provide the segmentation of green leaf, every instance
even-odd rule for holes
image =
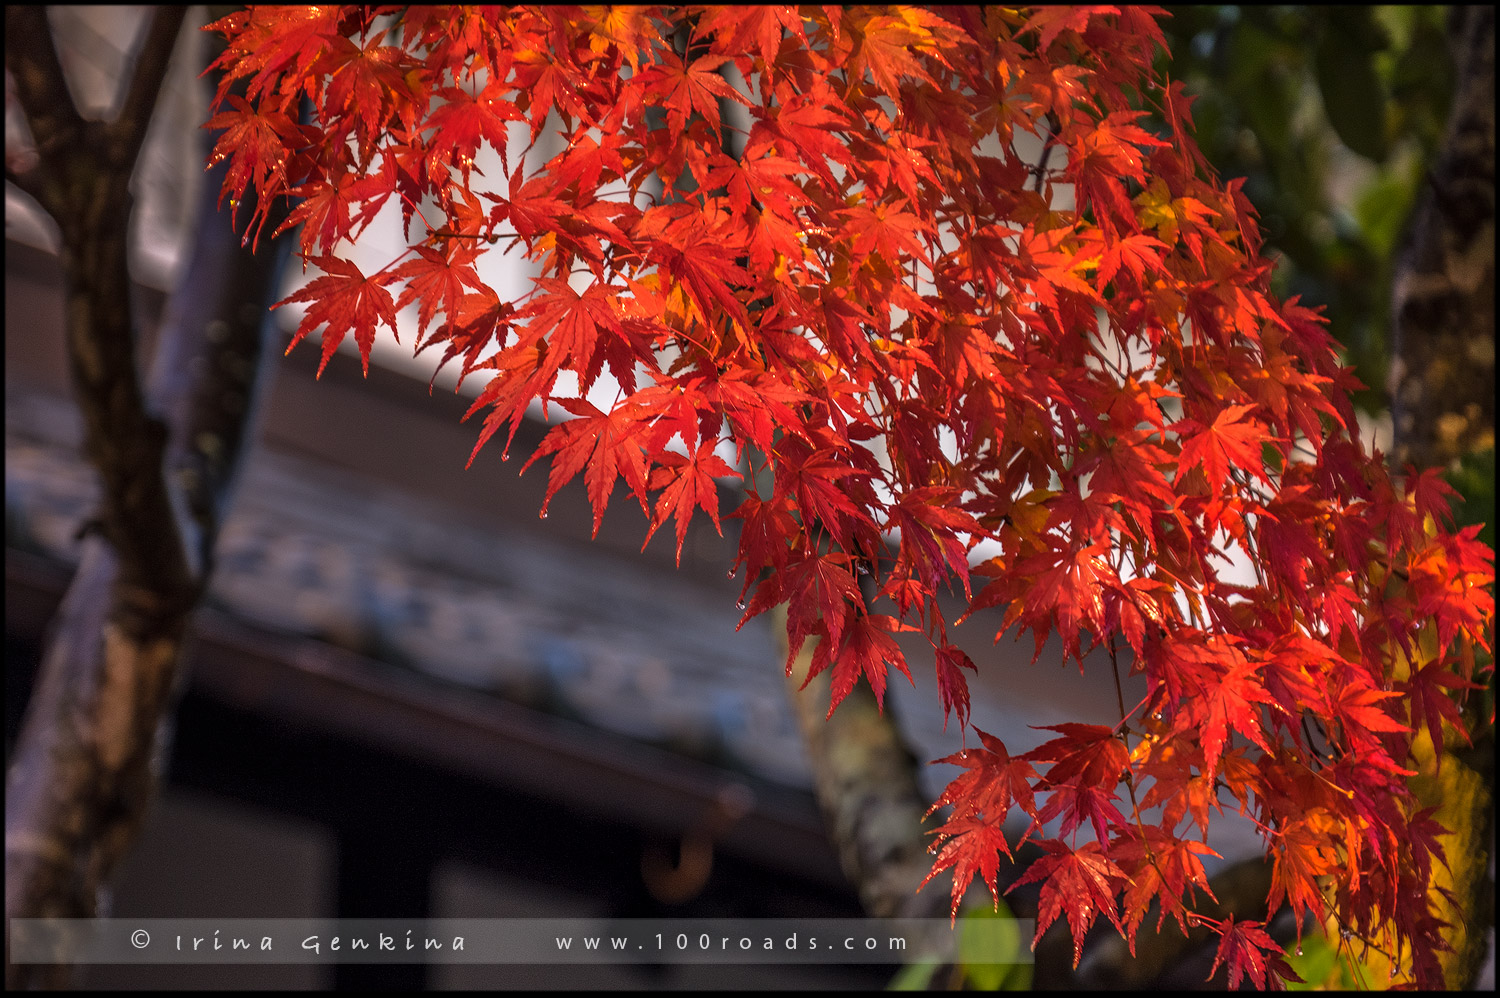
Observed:
[[[1339,139],[1352,151],[1377,162],[1384,161],[1389,151],[1386,133],[1386,97],[1384,84],[1375,70],[1370,49],[1360,45],[1340,19],[1332,21],[1319,41],[1315,57],[1316,74],[1328,119]]]
[[[920,961],[902,967],[886,986],[886,990],[897,991],[921,991],[928,990],[932,978],[941,965],[934,961]]]
[[[1020,963],[1022,942],[1017,922],[1007,906],[1001,901],[998,911],[981,905],[964,913],[960,930],[960,950],[961,968],[968,985],[975,990],[1019,990],[1029,988],[1030,967]]]
[[[1278,158],[1289,149],[1290,140],[1287,109],[1293,95],[1288,83],[1290,75],[1285,69],[1284,62],[1274,40],[1264,32],[1250,25],[1245,25],[1234,34],[1229,51],[1230,76],[1226,90],[1241,97],[1242,106],[1256,137],[1271,158]]]
[[[1359,193],[1354,209],[1355,218],[1372,253],[1378,257],[1385,258],[1394,254],[1401,231],[1409,215],[1416,192],[1415,177],[1408,171],[1394,170],[1379,176]]]
[[[1338,955],[1324,936],[1315,932],[1305,937],[1294,949],[1287,952],[1287,962],[1302,982],[1287,982],[1286,987],[1288,991],[1308,991],[1325,989]]]
[[[1483,450],[1465,455],[1456,469],[1445,474],[1446,479],[1462,496],[1463,502],[1454,509],[1456,525],[1462,527],[1477,524],[1485,524],[1478,536],[1480,541],[1493,548],[1495,544],[1496,476],[1495,450],[1493,446]]]

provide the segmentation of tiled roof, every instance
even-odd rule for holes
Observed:
[[[791,786],[810,786],[810,775],[765,622],[757,619],[736,632],[740,612],[722,590],[707,594],[689,578],[624,562],[618,555],[536,536],[504,523],[483,529],[455,521],[434,505],[305,458],[258,449],[246,468],[232,513],[222,529],[209,603],[257,625],[329,642],[434,678],[576,718],[591,725]],[[77,549],[76,532],[92,504],[92,474],[68,442],[75,417],[62,399],[34,394],[6,399],[6,544],[71,561]]]

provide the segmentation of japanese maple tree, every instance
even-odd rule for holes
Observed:
[[[258,238],[274,198],[294,198],[302,259],[324,273],[287,299],[309,305],[292,343],[321,328],[323,364],[351,333],[366,364],[377,330],[416,303],[418,342],[491,377],[469,412],[485,414],[475,452],[504,429],[506,449],[534,400],[567,410],[526,464],[550,458],[547,499],[581,473],[598,526],[620,478],[656,530],[673,519],[678,555],[693,515],[737,518],[746,620],[784,603],[792,655],[814,639],[813,674],[832,669],[833,708],[862,676],[882,698],[891,668],[911,677],[897,633],[926,636],[944,709],[969,726],[968,656],[952,643],[939,592],[961,595],[965,615],[1004,606],[999,632],[1059,633],[1070,658],[1103,648],[1113,669],[1144,674],[1149,693],[1112,727],[1062,723],[1039,749],[1015,757],[989,732],[946,761],[964,768],[934,807],[950,806],[933,871],[952,870],[954,910],[975,874],[994,891],[1005,817],[1018,808],[1045,854],[1022,879],[1042,883],[1038,934],[1065,917],[1076,945],[1101,914],[1133,942],[1148,909],[1217,932],[1231,979],[1273,986],[1291,974],[1262,923],[1196,913],[1210,817],[1230,805],[1254,820],[1275,863],[1269,909],[1329,917],[1435,984],[1443,925],[1428,900],[1441,832],[1406,786],[1417,744],[1463,722],[1455,704],[1491,651],[1493,554],[1470,530],[1449,529],[1447,487],[1431,472],[1394,479],[1360,441],[1348,394],[1357,385],[1313,310],[1273,297],[1254,215],[1237,182],[1217,180],[1194,145],[1188,97],[1151,70],[1161,12],[1142,8],[410,8],[254,7],[210,26],[227,37],[213,160],[231,162],[224,196],[259,195],[245,238]],[[389,204],[401,211],[408,249],[369,274],[346,258],[349,243]],[[529,293],[509,302],[481,280],[475,263],[488,251],[519,246],[540,271]],[[719,482],[741,477],[718,455],[731,440],[748,475],[738,508],[721,512]],[[1227,582],[1224,553],[1237,548],[1254,563],[1254,584]],[[607,409],[588,395],[607,371],[619,390]],[[544,160],[535,142],[546,130],[560,134],[562,151]],[[500,154],[499,172],[475,166],[484,147]],[[533,143],[511,161],[515,135]]]

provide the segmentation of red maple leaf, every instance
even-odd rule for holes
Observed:
[[[311,260],[327,273],[276,304],[273,308],[304,301],[311,303],[287,347],[287,353],[312,330],[326,323],[322,338],[322,358],[318,371],[319,377],[348,331],[353,331],[360,353],[364,372],[368,374],[369,357],[378,324],[384,322],[395,334],[396,322],[394,302],[384,286],[396,280],[396,273],[383,271],[367,277],[353,264],[332,256],[319,256]]]
[[[943,870],[952,869],[951,908],[950,922],[956,921],[956,914],[963,897],[975,876],[980,876],[994,898],[994,907],[998,912],[999,896],[997,881],[1000,854],[1011,857],[1011,852],[998,819],[981,819],[967,817],[951,819],[940,831],[945,839],[930,872],[919,887],[918,892]]]
[[[441,87],[436,95],[439,99],[423,125],[423,130],[432,132],[428,147],[427,168],[440,183],[451,169],[456,169],[466,186],[482,141],[486,142],[501,155],[503,164],[508,168],[506,160],[508,141],[506,122],[526,120],[513,102],[505,98],[508,88],[493,78],[476,96],[463,87]]]
[[[1274,862],[1268,908],[1275,912],[1284,896],[1289,901],[1294,915],[1300,920],[1308,910],[1321,919],[1326,913],[1326,902],[1321,887],[1321,878],[1332,874],[1343,866],[1337,839],[1340,826],[1338,820],[1323,807],[1310,807],[1280,830],[1273,843]]]
[[[1229,915],[1221,927],[1221,941],[1209,974],[1209,981],[1222,963],[1227,966],[1230,990],[1238,989],[1241,977],[1248,976],[1252,984],[1259,989],[1282,990],[1287,982],[1304,983],[1284,960],[1282,947],[1264,930],[1262,922],[1250,920],[1236,921],[1233,915]]]
[[[951,488],[929,487],[908,491],[890,510],[890,524],[900,531],[901,543],[899,559],[910,566],[913,573],[930,590],[937,590],[950,573],[959,580],[966,597],[970,596],[968,563],[964,543],[959,540],[958,534],[979,534],[983,531],[973,517],[958,506],[958,496]]]
[[[934,82],[912,47],[933,49],[934,31],[953,32],[953,26],[934,13],[916,8],[909,8],[896,15],[875,15],[863,24],[861,43],[853,58],[851,71],[861,75],[868,70],[877,87],[889,96],[896,97],[900,94],[902,76],[930,83]]]
[[[393,114],[400,116],[407,128],[413,127],[419,114],[418,107],[426,105],[426,92],[413,90],[412,82],[421,76],[407,74],[416,64],[403,47],[383,44],[387,31],[379,30],[363,36],[358,43],[339,36],[325,52],[322,65],[329,71],[329,79],[324,91],[323,117],[336,120],[341,112],[352,125],[360,147],[366,150],[376,141]]]
[[[537,286],[543,293],[521,310],[518,317],[531,318],[529,331],[536,336],[549,336],[551,349],[561,364],[582,372],[588,367],[601,334],[617,331],[622,323],[613,302],[625,288],[597,283],[591,284],[582,295],[574,291],[568,281],[549,278],[537,278]],[[581,384],[580,392],[587,392],[588,384]]]
[[[206,27],[229,34],[231,42],[210,67],[224,70],[217,97],[224,99],[233,81],[251,75],[245,98],[254,102],[273,102],[279,110],[286,111],[307,88],[286,83],[318,80],[312,71],[342,35],[347,11],[336,5],[312,6],[273,6],[252,7],[242,14],[232,14]]]
[[[953,779],[928,811],[927,816],[948,805],[954,808],[946,823],[934,832],[942,848],[922,888],[944,869],[953,869],[951,918],[955,918],[960,903],[975,874],[982,875],[998,906],[997,870],[999,853],[1012,854],[1000,828],[1014,800],[1029,817],[1036,818],[1036,809],[1030,781],[1037,779],[1034,769],[1023,759],[1010,757],[1001,740],[975,728],[982,747],[964,750],[933,763],[963,766],[966,771]]]
[[[1065,914],[1074,942],[1074,968],[1079,964],[1085,935],[1100,913],[1105,914],[1123,934],[1124,928],[1118,915],[1115,883],[1127,879],[1124,871],[1106,856],[1099,842],[1090,841],[1074,849],[1054,840],[1045,840],[1041,844],[1048,854],[1032,864],[1009,890],[1036,881],[1042,882],[1037,925],[1033,948],[1060,914]]]
[[[966,669],[977,674],[977,668],[967,654],[955,646],[944,644],[935,648],[935,668],[940,698],[944,712],[944,728],[945,732],[950,713],[957,713],[960,728],[968,726],[970,707],[967,681],[961,670]]]
[[[725,6],[706,7],[697,25],[698,31],[705,35],[714,34],[714,50],[720,52],[747,52],[756,54],[768,65],[772,64],[781,45],[784,32],[805,42],[806,38],[803,23],[795,8],[786,6],[758,5]]]
[[[1436,658],[1413,672],[1408,679],[1395,684],[1397,690],[1405,693],[1410,699],[1410,722],[1413,727],[1425,722],[1433,747],[1444,746],[1442,722],[1445,718],[1466,742],[1470,741],[1460,709],[1446,691],[1463,689],[1474,690],[1484,689],[1481,685],[1464,680],[1450,670],[1452,665]],[[1447,753],[1438,751],[1436,764],[1441,767],[1441,759]]]
[[[304,255],[320,248],[326,255],[341,239],[353,237],[372,221],[381,206],[391,192],[380,175],[362,175],[356,170],[341,171],[332,183],[320,177],[296,188],[290,193],[302,199],[272,236],[301,225],[300,241]]]
[[[798,527],[790,502],[784,499],[766,502],[754,493],[748,495],[740,506],[730,516],[744,520],[740,535],[739,555],[734,570],[738,571],[740,566],[748,564],[751,570],[747,575],[745,590],[749,588],[761,568],[779,569],[786,564],[790,551],[788,539],[795,537]]]
[[[667,50],[663,55],[662,61],[644,72],[642,84],[647,94],[657,95],[666,111],[671,140],[675,141],[684,127],[689,115],[696,113],[702,115],[716,134],[720,131],[719,98],[734,100],[748,107],[751,102],[715,71],[729,60],[728,56],[711,54],[699,57],[688,66],[674,51]]]
[[[1363,752],[1379,751],[1380,744],[1378,732],[1410,732],[1409,728],[1380,708],[1381,701],[1402,696],[1401,691],[1376,689],[1363,684],[1357,679],[1339,685],[1335,696],[1331,697],[1331,715],[1339,720],[1345,735],[1357,749]]]
[[[394,277],[408,281],[395,306],[398,311],[413,303],[418,303],[418,348],[437,311],[441,309],[448,317],[450,322],[454,321],[466,286],[480,292],[488,290],[472,267],[477,251],[454,240],[445,251],[423,246],[414,247],[418,257],[401,265],[395,272]]]
[[[819,636],[836,648],[842,643],[844,629],[851,615],[851,606],[864,604],[859,587],[848,567],[852,558],[841,552],[818,553],[800,547],[788,552],[776,573],[760,581],[744,612],[740,626],[753,617],[782,602],[787,603],[788,656],[784,670],[790,676],[796,658],[808,636]],[[774,521],[782,504],[774,500],[769,504],[761,504],[760,511],[766,522]]]
[[[539,235],[560,228],[559,218],[571,210],[569,205],[555,196],[548,178],[541,174],[523,183],[524,158],[511,173],[507,197],[499,200],[492,211],[490,220],[495,223],[508,219],[518,235],[529,243]]]
[[[1182,435],[1183,441],[1179,459],[1178,482],[1190,468],[1201,465],[1213,492],[1223,489],[1231,467],[1249,470],[1259,477],[1264,477],[1261,462],[1261,445],[1271,438],[1262,425],[1246,415],[1256,408],[1251,405],[1232,405],[1224,408],[1209,426],[1188,418],[1175,423],[1169,429]]]
[[[1407,786],[1419,738],[1464,722],[1450,693],[1471,687],[1493,631],[1493,552],[1449,519],[1449,492],[1437,473],[1408,473],[1403,486],[1360,443],[1349,393],[1358,387],[1317,311],[1275,297],[1254,214],[1239,182],[1221,182],[1195,145],[1183,88],[1160,75],[1158,13],[1148,8],[405,8],[253,8],[212,25],[227,41],[214,120],[232,202],[254,197],[257,233],[273,200],[295,194],[302,257],[325,273],[287,300],[310,305],[295,340],[324,327],[324,362],[350,329],[366,363],[377,326],[415,303],[418,349],[445,341],[444,358],[493,375],[469,411],[486,413],[475,453],[508,421],[507,451],[531,402],[556,403],[578,417],[549,430],[539,452],[552,460],[543,511],[563,484],[582,473],[596,529],[620,476],[648,514],[647,539],[674,517],[678,557],[698,509],[719,527],[718,441],[732,437],[747,478],[735,571],[744,571],[745,620],[785,603],[791,655],[815,638],[814,669],[832,670],[835,704],[864,676],[881,697],[892,666],[906,670],[896,633],[920,624],[934,650],[939,703],[968,733],[971,661],[950,637],[945,584],[957,577],[972,615],[1004,605],[999,631],[1032,630],[1039,653],[1054,634],[1086,673],[1082,642],[1111,649],[1110,667],[1145,673],[1148,698],[1118,726],[1055,725],[1056,738],[1021,760],[984,734],[941,800],[953,807],[934,868],[955,873],[954,902],[977,874],[995,891],[1006,809],[1097,837],[1077,849],[1054,841],[1027,876],[1042,884],[1042,924],[1066,914],[1077,945],[1102,908],[1132,941],[1151,904],[1189,925],[1204,848],[1175,837],[1183,817],[1206,833],[1223,788],[1268,834],[1275,864],[1269,905],[1395,927],[1420,983],[1439,984],[1443,926],[1428,908],[1436,835]],[[347,261],[350,241],[394,197],[406,245],[370,276]],[[1237,980],[1276,982],[1253,923],[1225,922],[1220,956]],[[519,249],[537,270],[521,295],[492,286],[490,249]],[[525,118],[533,144],[559,152],[506,161],[512,126]],[[1154,827],[1126,809],[1116,792],[1125,781],[1163,812]],[[1255,560],[1254,581],[1225,574],[1225,543]],[[606,413],[584,399],[608,370],[620,391]],[[984,586],[970,595],[969,559],[985,540]],[[501,177],[472,165],[485,145],[500,153]],[[895,616],[873,613],[865,594],[895,603]],[[1143,128],[1147,113],[1166,123],[1170,137]]]
[[[521,415],[533,400],[546,396],[557,380],[557,366],[547,360],[544,343],[515,343],[485,364],[499,372],[485,387],[464,415],[465,420],[486,407],[491,407],[485,418],[483,429],[465,467],[471,467],[480,450],[506,421],[512,424],[501,459],[508,457],[509,448],[519,427]]]
[[[1101,543],[1060,549],[1052,548],[1021,563],[1020,570],[1037,580],[1025,593],[1022,609],[1034,620],[1045,614],[1054,614],[1067,654],[1077,656],[1079,649],[1079,633],[1087,626],[1097,635],[1104,632],[1103,592],[1113,573],[1103,556],[1108,548]],[[988,604],[982,591],[972,603],[975,610]]]
[[[1037,822],[1045,822],[1060,814],[1065,815],[1059,835],[1066,836],[1085,819],[1092,822],[1099,841],[1107,841],[1109,825],[1123,826],[1129,823],[1114,805],[1116,787],[1129,761],[1127,751],[1117,732],[1106,726],[1074,724],[1046,727],[1062,733],[1064,737],[1052,740],[1025,754],[1031,762],[1051,762],[1051,766],[1046,774],[1046,785],[1050,793],[1047,803],[1037,817]]]
[[[763,452],[770,450],[773,444],[773,435],[777,427],[797,428],[800,418],[795,407],[812,400],[805,393],[792,389],[768,374],[740,369],[729,369],[713,379],[690,382],[691,388],[701,391],[705,403],[719,408],[733,430],[743,458],[744,444],[748,442]]]
[[[215,165],[228,158],[230,163],[219,200],[220,205],[227,195],[235,205],[244,198],[246,190],[252,188],[258,193],[256,212],[245,228],[255,227],[258,234],[274,199],[289,183],[287,169],[290,152],[301,146],[303,141],[302,131],[286,113],[264,106],[252,106],[238,95],[227,95],[226,100],[231,110],[221,110],[204,125],[209,129],[223,129],[209,157],[209,165]]]
[[[793,496],[804,517],[814,517],[827,529],[838,531],[845,518],[859,516],[860,512],[851,499],[847,483],[849,479],[863,476],[863,472],[853,466],[831,447],[815,449],[800,439],[789,437],[780,440],[773,451],[779,459],[779,470],[775,482],[775,496]]]
[[[1271,751],[1260,715],[1260,704],[1272,703],[1273,699],[1258,681],[1261,665],[1231,648],[1220,646],[1228,660],[1222,673],[1205,681],[1192,683],[1196,688],[1174,721],[1173,732],[1197,731],[1204,749],[1206,773],[1212,775],[1231,733],[1242,734],[1267,751]]]
[[[1451,526],[1454,522],[1451,503],[1454,498],[1459,498],[1459,494],[1444,478],[1444,469],[1437,467],[1420,470],[1408,468],[1405,482],[1406,494],[1412,499],[1418,514],[1423,517],[1430,516],[1437,520],[1444,521]]]
[[[876,697],[877,705],[883,709],[887,665],[895,666],[914,684],[900,647],[891,635],[896,632],[914,630],[887,615],[856,613],[842,630],[841,640],[835,643],[831,638],[819,644],[814,651],[807,678],[803,685],[832,665],[833,671],[829,712],[829,717],[852,689],[860,676],[865,675]]]
[[[1043,7],[1030,14],[1022,30],[1038,32],[1038,44],[1041,49],[1046,50],[1063,31],[1071,31],[1080,34],[1087,30],[1091,19],[1105,13],[1112,12],[1114,8],[1092,7]]]
[[[708,513],[717,532],[723,533],[720,527],[717,477],[731,477],[737,479],[742,477],[714,453],[717,441],[705,439],[691,459],[675,452],[667,452],[657,459],[658,466],[652,471],[650,489],[663,489],[657,499],[651,525],[642,549],[669,515],[676,517],[677,561],[679,565],[688,524],[696,506]]]
[[[848,123],[850,112],[822,80],[817,80],[809,92],[791,96],[773,115],[764,109],[752,108],[752,112],[759,119],[752,128],[745,154],[747,158],[758,155],[768,145],[779,140],[784,155],[794,152],[817,176],[830,183],[834,180],[826,162],[830,159],[846,166],[852,165],[852,158],[846,145],[839,141],[835,131]]]
[[[460,354],[465,355],[458,384],[481,365],[480,357],[492,343],[498,348],[504,348],[513,325],[515,310],[510,303],[500,301],[494,291],[483,286],[477,293],[463,295],[458,304],[457,311],[450,316],[450,322],[435,332],[423,347],[447,339],[448,345],[433,377],[450,361]],[[492,365],[503,372],[511,366],[496,356]],[[537,345],[532,339],[528,344],[530,350],[529,359],[538,357]],[[548,362],[546,375],[553,375],[557,365]]]
[[[1013,800],[1033,821],[1037,816],[1031,784],[1038,776],[1024,756],[1012,758],[1001,740],[975,727],[982,746],[961,751],[932,763],[964,766],[966,770],[952,781],[928,811],[929,815],[944,806],[954,805],[954,816],[973,815],[1004,820]]]
[[[1137,930],[1153,901],[1159,901],[1158,933],[1169,912],[1176,919],[1185,936],[1188,931],[1187,906],[1183,896],[1198,887],[1216,901],[1199,856],[1220,856],[1203,842],[1178,838],[1161,827],[1146,825],[1137,829],[1134,835],[1126,834],[1112,846],[1111,853],[1130,877],[1123,901],[1128,944],[1134,957]]]
[[[556,492],[581,471],[585,471],[585,481],[594,516],[593,531],[596,536],[616,480],[622,476],[646,510],[646,457],[639,440],[643,427],[633,406],[619,405],[606,413],[584,400],[560,399],[557,403],[577,417],[552,428],[523,468],[522,473],[543,455],[554,454],[542,510],[543,516]]]
[[[719,159],[704,181],[704,187],[724,186],[732,208],[743,213],[754,203],[788,222],[795,222],[798,208],[811,203],[801,186],[793,179],[794,175],[806,172],[805,168],[791,160],[771,154],[751,159],[732,160],[727,157]]]

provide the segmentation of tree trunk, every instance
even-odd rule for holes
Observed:
[[[1394,458],[1399,465],[1451,467],[1465,456],[1494,448],[1495,348],[1495,83],[1494,79],[1495,11],[1489,6],[1453,7],[1450,13],[1450,38],[1455,60],[1456,89],[1449,124],[1428,187],[1414,215],[1393,285],[1394,356],[1389,383],[1395,430]],[[1423,805],[1437,807],[1436,820],[1453,833],[1442,839],[1449,869],[1436,871],[1438,887],[1453,891],[1457,906],[1437,891],[1433,898],[1443,918],[1453,924],[1448,936],[1453,951],[1439,955],[1449,988],[1471,988],[1485,959],[1488,933],[1493,924],[1493,886],[1489,878],[1494,832],[1493,800],[1494,730],[1473,695],[1464,714],[1476,733],[1473,748],[1453,736],[1430,752],[1413,784]]]
[[[75,397],[84,417],[86,454],[101,478],[100,507],[89,525],[80,566],[58,615],[7,774],[6,827],[6,917],[86,917],[101,913],[107,881],[136,836],[158,786],[189,616],[208,583],[213,543],[240,456],[253,435],[251,415],[271,322],[266,317],[279,274],[274,247],[252,256],[215,204],[224,166],[206,178],[189,269],[169,305],[158,341],[149,398],[142,389],[135,359],[138,331],[132,314],[126,240],[131,210],[129,183],[183,17],[183,8],[157,8],[151,16],[119,117],[110,122],[84,121],[71,102],[43,8],[7,8],[7,64],[35,143],[35,163],[18,173],[8,162],[6,178],[35,199],[58,223],[61,234],[69,362]],[[11,986],[66,983],[67,970],[6,963]]]
[[[928,807],[916,780],[918,762],[896,727],[889,702],[882,713],[869,687],[858,683],[829,718],[831,669],[802,687],[812,660],[812,643],[803,647],[786,682],[813,769],[816,794],[845,874],[857,890],[866,912],[875,917],[939,917],[947,914],[948,893],[938,884],[916,893],[932,866],[923,830],[923,817]],[[776,608],[771,626],[785,647],[785,608]]]
[[[1464,455],[1494,445],[1495,353],[1495,198],[1494,11],[1491,7],[1452,7],[1449,26],[1457,73],[1454,102],[1443,144],[1412,221],[1394,280],[1392,308],[1393,354],[1389,385],[1395,430],[1394,458],[1399,466],[1445,467]]]

